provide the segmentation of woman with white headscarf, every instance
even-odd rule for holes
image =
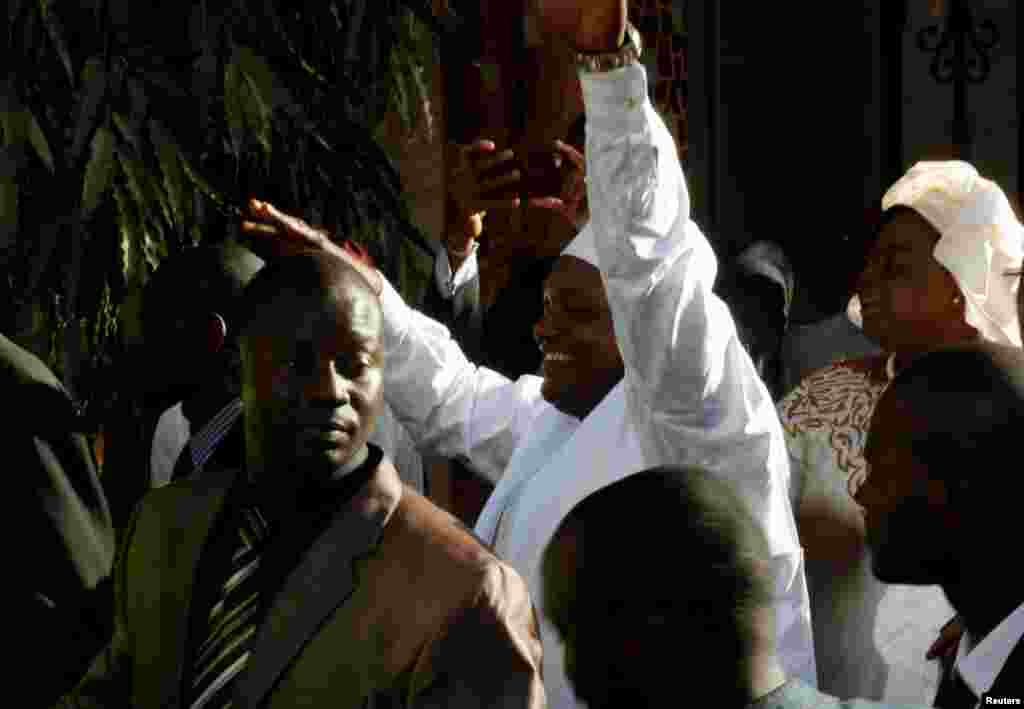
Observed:
[[[1021,266],[1024,231],[1002,190],[965,162],[919,162],[887,192],[883,200],[884,221],[850,307],[850,316],[882,350],[883,355],[835,363],[809,376],[778,405],[791,459],[793,501],[806,558],[820,690],[841,697],[886,698],[886,686],[905,685],[898,673],[926,674],[923,658],[920,667],[888,666],[875,644],[877,629],[893,629],[917,622],[938,625],[951,613],[938,588],[914,587],[900,592],[919,595],[915,607],[928,618],[907,618],[908,608],[895,608],[894,618],[881,617],[879,606],[887,587],[872,576],[864,544],[864,523],[853,495],[867,475],[863,451],[874,406],[898,368],[915,356],[938,347],[979,339],[1020,347],[1021,338],[1016,309],[1017,279],[1010,274]]]

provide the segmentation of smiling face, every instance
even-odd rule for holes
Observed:
[[[961,294],[954,278],[932,255],[940,235],[925,219],[912,210],[904,208],[897,211],[882,228],[877,242],[860,277],[858,287],[862,310],[864,333],[888,352],[918,353],[940,346],[973,339],[977,333],[964,320],[963,304],[956,301]]]
[[[589,414],[623,377],[624,365],[616,343],[611,313],[600,274],[597,268],[578,258],[564,255],[558,258],[545,284],[543,299],[544,308],[542,317],[533,330],[542,350],[543,397],[564,412],[582,419]]]
[[[377,302],[367,290],[345,281],[335,284],[321,299],[285,290],[265,310],[243,339],[243,401],[245,408],[247,459],[270,471],[293,470],[302,478],[294,483],[329,480],[364,447],[382,403],[381,313]]]

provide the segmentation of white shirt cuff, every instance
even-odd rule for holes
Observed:
[[[646,120],[643,114],[644,107],[650,104],[645,66],[640,62],[607,72],[579,74],[587,116],[587,129],[607,134],[624,135],[644,127]]]

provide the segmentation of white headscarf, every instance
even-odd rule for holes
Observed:
[[[932,225],[941,236],[933,252],[934,258],[953,275],[965,300],[965,319],[987,341],[1020,347],[1021,339],[1017,301],[1018,278],[1005,273],[1021,267],[1024,250],[1024,228],[1017,219],[1005,194],[995,183],[981,177],[972,165],[961,161],[919,162],[889,189],[882,201],[883,212],[899,205],[911,208]]]

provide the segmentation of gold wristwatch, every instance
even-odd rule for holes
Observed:
[[[627,22],[625,40],[622,46],[615,51],[595,53],[585,52],[576,52],[575,59],[578,70],[583,73],[601,73],[610,71],[639,62],[642,51],[642,43],[639,31],[632,24]]]

